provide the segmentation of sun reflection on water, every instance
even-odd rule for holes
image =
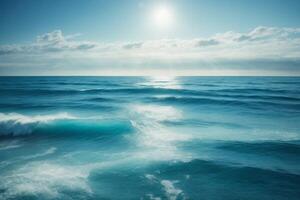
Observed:
[[[145,86],[150,86],[156,88],[174,89],[180,89],[182,88],[178,79],[176,76],[150,76],[152,77],[147,77],[146,81],[140,85]]]

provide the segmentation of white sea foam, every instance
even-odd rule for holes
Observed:
[[[170,200],[175,200],[177,199],[179,195],[183,195],[183,191],[180,189],[174,186],[176,185],[173,185],[179,181],[162,180],[161,183],[164,188],[164,189],[166,193],[167,198]]]
[[[14,140],[10,141],[2,141],[0,144],[0,151],[3,150],[8,150],[18,148],[22,146],[22,144],[17,140]]]
[[[213,140],[236,141],[292,141],[299,140],[300,138],[300,134],[295,132],[281,131],[268,130],[262,129],[251,129],[239,130],[229,129],[217,127],[210,127],[208,128],[204,128],[192,130],[190,130],[191,134],[194,139],[203,140]]]
[[[39,122],[46,122],[55,120],[60,119],[74,119],[75,117],[70,115],[67,113],[61,113],[49,115],[42,115],[28,116],[16,113],[10,113],[8,114],[0,113],[0,122],[11,121],[17,122],[23,124]]]
[[[65,119],[75,119],[75,117],[70,115],[67,113],[61,113],[49,115],[41,115],[29,116],[16,113],[7,113],[9,114],[0,113],[0,136],[3,135],[14,135],[12,136],[30,134],[32,131],[37,125],[41,123],[45,123],[56,120]]]
[[[185,199],[184,196],[184,194],[182,190],[175,186],[176,183],[178,183],[178,181],[164,180],[162,180],[158,178],[151,174],[146,174],[145,177],[154,184],[161,184],[163,187],[163,189],[165,192],[167,199],[171,200],[175,200],[178,199],[179,196],[183,198],[180,199]]]
[[[37,158],[42,157],[55,153],[57,149],[55,147],[51,147],[45,151],[44,152],[31,155],[26,156],[22,156],[15,158],[11,159],[8,161],[4,161],[0,162],[0,167],[7,167],[5,166],[10,165],[27,160],[29,160]],[[12,146],[8,146],[6,147],[10,147]],[[5,149],[9,149],[11,148],[7,148]],[[16,148],[18,148],[17,146]]]
[[[82,192],[88,195],[93,195],[93,192],[89,184],[88,177],[93,170],[101,170],[102,172],[109,171],[115,167],[123,166],[137,159],[133,156],[124,157],[117,159],[86,164],[76,165],[65,164],[68,163],[72,163],[72,159],[68,156],[63,158],[64,162],[46,161],[37,161],[31,162],[17,169],[9,171],[0,179],[0,190],[5,192],[0,193],[0,199],[5,199],[19,197],[24,195],[37,196],[41,196],[42,199],[67,199],[65,191]],[[47,152],[50,153],[54,151],[51,147]],[[67,160],[70,159],[70,162]]]
[[[51,147],[44,152],[28,156],[21,157],[24,159],[27,160],[27,159],[31,159],[45,156],[55,153],[57,149],[55,147]]]
[[[186,179],[190,179],[190,175],[188,174],[186,175],[185,176]]]
[[[161,160],[183,159],[187,159],[189,156],[185,155],[176,148],[176,143],[180,141],[184,141],[189,139],[189,135],[180,134],[170,130],[164,125],[161,122],[165,120],[177,120],[182,117],[180,112],[171,106],[145,105],[136,105],[131,109],[132,113],[132,118],[131,122],[134,127],[138,130],[138,135],[134,139],[136,140],[137,144],[142,150],[137,152],[136,156],[142,158],[149,158]]]
[[[161,200],[161,198],[160,197],[156,197],[152,194],[147,194],[146,196],[151,200]]]
[[[150,118],[156,121],[173,120],[180,120],[182,116],[180,111],[171,106],[167,106],[149,105],[140,105],[142,104],[133,106],[133,109],[136,113],[141,114],[144,116],[142,117]]]
[[[154,175],[150,174],[146,174],[145,176],[149,181],[154,182],[158,180]]]
[[[10,146],[0,147],[0,150],[6,150],[13,149],[21,147],[21,145],[8,145]]]
[[[0,194],[0,199],[5,199],[17,197],[25,195],[36,196],[40,196],[44,199],[67,199],[68,197],[65,191],[82,192],[88,195],[92,195],[93,192],[89,185],[88,178],[92,170],[100,169],[103,171],[112,169],[112,167],[124,165],[124,164],[129,162],[132,157],[128,158],[126,158],[110,161],[105,161],[86,164],[78,165],[70,165],[59,162],[59,163],[52,161],[37,161],[31,162],[18,169],[10,171],[0,179],[0,190],[5,191]],[[52,153],[55,149],[50,147],[43,155]]]
[[[27,195],[40,196],[44,198],[48,198],[53,199],[62,196],[64,190],[80,192],[84,192],[89,194],[92,192],[87,182],[87,178],[89,174],[89,171],[85,171],[84,168],[66,166],[57,164],[53,164],[45,162],[34,162],[29,164],[28,164],[19,169],[14,171],[9,175],[2,177],[0,187],[4,192],[0,194],[0,199],[12,198],[21,195]]]

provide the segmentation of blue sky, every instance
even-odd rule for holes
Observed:
[[[92,74],[103,75],[148,75],[159,73],[178,75],[196,74],[201,75],[254,75],[258,74],[271,75],[300,75],[300,65],[300,1],[294,0],[230,0],[226,1],[212,0],[167,0],[163,1],[155,0],[75,0],[71,1],[63,0],[0,0],[0,75],[88,75]],[[162,6],[167,12],[167,16],[160,16],[156,22],[153,20]],[[171,17],[167,22],[168,13]]]

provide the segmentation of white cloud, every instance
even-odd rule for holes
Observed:
[[[220,44],[220,41],[219,41],[215,39],[211,38],[212,39],[202,39],[198,40],[198,43],[197,41],[196,46],[200,47],[211,46],[217,45]]]
[[[143,44],[142,42],[135,42],[133,43],[128,43],[123,45],[123,48],[128,49],[132,49],[141,48]]]
[[[32,54],[50,52],[72,51],[77,50],[86,50],[94,48],[98,45],[97,44],[92,42],[82,41],[76,41],[72,40],[77,34],[76,35],[64,36],[61,30],[54,30],[52,32],[37,36],[36,41],[30,44],[26,45],[6,45],[0,46],[0,55],[9,54]]]
[[[23,64],[27,66],[34,66],[38,65],[43,66],[60,66],[60,69],[70,69],[70,65],[74,66],[74,70],[81,70],[80,66],[88,66],[89,69],[106,70],[107,66],[116,68],[118,70],[124,66],[136,70],[141,69],[163,67],[181,70],[190,68],[194,70],[206,68],[210,68],[226,70],[253,69],[269,71],[272,70],[292,70],[300,75],[300,28],[289,28],[267,27],[259,26],[248,32],[244,33],[235,32],[231,31],[223,33],[219,33],[207,38],[198,38],[185,40],[181,39],[165,39],[148,41],[105,43],[77,40],[76,37],[79,34],[65,36],[60,29],[38,36],[35,41],[30,44],[26,44],[4,45],[0,46],[0,73],[10,70],[8,66],[19,66]]]
[[[62,36],[62,31],[60,30],[55,30],[52,32],[48,33],[38,36],[37,37],[37,43],[44,44],[42,43],[51,44],[55,44],[64,43],[65,41],[65,39],[63,35]]]
[[[215,37],[221,41],[228,42],[252,42],[259,41],[264,42],[281,39],[282,41],[291,39],[294,37],[300,38],[300,29],[298,28],[288,28],[268,27],[260,26],[247,33],[239,33],[231,31],[221,34],[217,34]]]

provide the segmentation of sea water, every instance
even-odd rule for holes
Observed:
[[[300,199],[300,78],[280,77],[0,77],[0,199],[106,199],[151,200],[210,199],[215,200],[222,199]]]

